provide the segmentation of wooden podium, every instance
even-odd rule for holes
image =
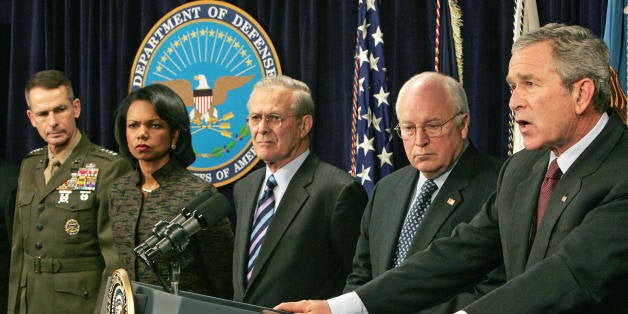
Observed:
[[[179,296],[163,291],[162,287],[128,280],[127,272],[118,268],[107,281],[107,287],[101,308],[101,314],[161,314],[194,313],[220,314],[224,313],[237,314],[260,313],[286,313],[268,308],[233,301],[184,291],[180,291]]]

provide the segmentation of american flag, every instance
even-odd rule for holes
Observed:
[[[365,188],[370,195],[376,182],[394,170],[391,144],[393,133],[390,116],[389,93],[383,49],[384,42],[379,17],[379,5],[376,0],[358,0],[359,9],[356,39],[353,96],[353,107],[351,173]]]

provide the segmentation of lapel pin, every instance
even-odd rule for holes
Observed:
[[[456,200],[452,198],[448,198],[447,203],[448,205],[453,206],[455,204]]]
[[[567,195],[563,195],[563,198],[562,196],[561,200],[563,203],[566,202],[567,198]]]

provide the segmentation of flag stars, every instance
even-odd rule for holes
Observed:
[[[370,10],[376,11],[375,2],[375,0],[366,0],[367,7],[367,11]]]
[[[392,167],[393,166],[392,163],[391,158],[393,154],[392,152],[387,152],[386,147],[383,147],[381,153],[377,155],[380,161],[380,167],[382,167],[387,164],[391,166]]]
[[[367,63],[369,62],[368,53],[368,51],[363,49],[361,48],[363,47],[358,47],[359,51],[358,54],[358,58],[359,62],[358,66],[362,66],[362,64],[366,62]]]
[[[363,140],[358,146],[360,148],[362,148],[365,157],[367,155],[369,151],[374,151],[373,142],[374,142],[374,138],[368,138],[368,137],[365,133]]]
[[[377,63],[378,63],[380,58],[378,57],[374,57],[374,56],[372,53],[370,56],[370,67],[372,70],[379,71],[379,69]]]
[[[393,140],[393,135],[392,128],[386,128],[385,131],[388,138],[388,142],[392,142]]]
[[[364,91],[364,85],[365,77],[361,77],[360,79],[359,77],[359,94],[362,94]]]
[[[372,181],[369,174],[371,169],[371,167],[367,167],[365,168],[363,164],[362,167],[362,171],[359,173],[355,175],[360,178],[362,186],[367,181]]]
[[[361,116],[362,119],[366,119],[367,121],[367,128],[369,128],[373,123],[372,119],[373,117],[372,111],[371,111],[370,107],[367,107],[367,113]]]
[[[377,132],[381,132],[381,129],[379,125],[382,118],[379,118],[375,115],[373,115],[372,120],[373,127]]]
[[[380,86],[380,91],[376,94],[374,94],[374,96],[377,100],[378,102],[378,106],[381,106],[382,103],[388,105],[388,97],[390,93],[385,91],[383,87],[383,85],[381,88]]]
[[[360,36],[365,36],[366,33],[367,35],[367,30],[370,25],[365,18],[364,21],[361,25],[358,26],[358,32],[362,32],[362,35]],[[359,34],[358,35],[359,37]]]
[[[381,43],[381,44],[385,43],[383,41],[383,34],[381,31],[380,27],[378,25],[376,32],[371,35],[374,41],[374,45],[376,46]]]

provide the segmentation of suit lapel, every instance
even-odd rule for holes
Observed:
[[[427,214],[420,225],[412,247],[416,250],[421,250],[427,247],[434,239],[436,235],[445,221],[451,214],[462,200],[461,190],[469,184],[466,178],[454,184],[445,184],[429,207]]]
[[[546,256],[553,231],[561,216],[571,202],[582,189],[582,182],[583,178],[595,172],[603,162],[606,157],[619,140],[623,132],[616,132],[615,128],[625,128],[624,124],[618,121],[616,115],[612,114],[604,129],[576,160],[563,176],[557,185],[551,197],[546,210],[530,253],[527,268],[541,260]]]
[[[388,194],[383,196],[388,202],[386,207],[374,208],[374,210],[384,211],[375,215],[382,218],[382,222],[380,226],[369,226],[372,228],[379,228],[382,234],[381,243],[373,243],[379,252],[378,269],[375,270],[374,274],[381,274],[392,266],[393,259],[395,254],[399,235],[404,222],[409,205],[419,174],[415,168],[408,166],[406,173],[390,188],[384,190],[383,193]]]
[[[286,231],[295,217],[301,209],[306,201],[310,197],[306,187],[313,181],[314,173],[318,163],[318,158],[310,154],[292,178],[287,188],[281,201],[277,206],[276,210],[263,241],[259,254],[255,262],[255,266],[250,283],[255,281],[261,269],[262,270]]]
[[[428,211],[417,232],[413,245],[413,250],[421,250],[428,246],[434,239],[436,235],[445,221],[458,206],[463,201],[461,191],[468,187],[470,179],[475,156],[475,149],[470,145],[463,154],[455,167],[449,175],[450,178],[455,178],[455,180],[447,180],[437,193],[436,197],[429,207]]]
[[[532,169],[522,169],[519,171],[525,171],[527,175],[521,175],[521,180],[517,186],[515,194],[512,199],[509,221],[506,225],[509,226],[509,231],[507,245],[508,253],[503,255],[509,260],[505,261],[511,271],[511,276],[515,276],[523,272],[525,269],[529,254],[531,240],[531,229],[533,221],[533,216],[536,215],[538,197],[541,184],[546,170],[549,157],[549,153],[546,153],[533,164]]]
[[[243,194],[238,196],[243,201],[241,206],[244,210],[239,213],[237,213],[242,215],[239,222],[236,226],[236,233],[247,235],[240,237],[235,237],[234,250],[238,250],[233,255],[241,257],[236,259],[237,262],[234,270],[234,274],[238,274],[240,278],[239,282],[243,285],[242,292],[245,288],[246,266],[248,262],[248,249],[252,223],[257,204],[257,199],[265,174],[264,168],[251,174],[251,178],[245,182],[243,182],[247,188]]]

